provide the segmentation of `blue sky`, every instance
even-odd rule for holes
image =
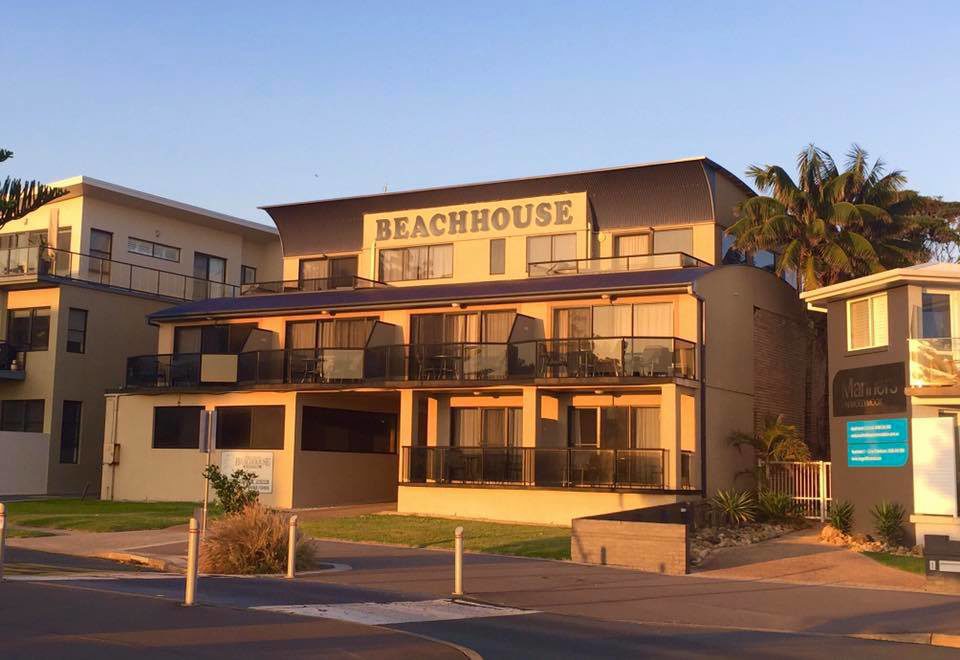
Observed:
[[[395,190],[706,155],[740,175],[751,162],[792,165],[796,152],[811,141],[839,156],[855,141],[909,174],[911,188],[960,200],[957,154],[960,150],[960,8],[956,3],[673,2],[177,2],[150,2],[20,2],[4,7],[0,54],[4,81],[0,98],[0,144],[17,152],[0,173],[49,180],[85,174],[247,218],[268,220],[258,205]]]

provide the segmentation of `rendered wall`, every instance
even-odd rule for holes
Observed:
[[[1,431],[0,436],[0,487],[0,495],[37,495],[46,493],[48,459],[50,439],[47,433],[30,433]]]

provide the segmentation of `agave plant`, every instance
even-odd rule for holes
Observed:
[[[840,500],[832,503],[828,509],[827,520],[832,527],[845,534],[849,534],[852,530],[853,518],[855,510],[854,506],[850,501]]]
[[[797,519],[800,515],[798,504],[789,494],[767,490],[759,492],[757,500],[758,516],[762,520],[774,522],[784,522]]]
[[[757,505],[752,493],[746,491],[732,490],[719,490],[709,501],[710,508],[720,520],[732,526],[738,527],[746,523],[752,522],[756,519]]]
[[[904,536],[903,524],[906,514],[903,506],[895,502],[882,501],[871,509],[871,513],[874,523],[874,528],[880,538],[889,545],[899,545],[903,542]]]

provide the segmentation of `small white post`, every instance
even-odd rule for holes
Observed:
[[[820,522],[825,522],[828,508],[827,491],[826,466],[824,461],[818,461],[818,482],[820,505]]]
[[[291,579],[295,578],[296,565],[296,551],[297,531],[298,515],[292,515],[289,520],[288,541],[288,548],[287,569],[286,578]]]
[[[4,562],[5,539],[6,531],[6,519],[5,504],[0,501],[0,582],[3,582]]]
[[[453,598],[463,598],[463,593],[462,573],[463,567],[463,526],[458,526],[455,530],[455,581]]]
[[[199,527],[196,517],[191,517],[189,522],[188,543],[188,553],[184,606],[191,606],[194,604],[197,581],[198,565],[198,559]]]

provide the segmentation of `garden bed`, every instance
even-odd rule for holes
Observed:
[[[771,523],[749,523],[738,526],[708,526],[697,529],[690,537],[690,562],[692,566],[699,566],[713,552],[722,548],[746,546],[782,536],[795,531],[804,527],[806,523],[802,520],[795,522]]]

